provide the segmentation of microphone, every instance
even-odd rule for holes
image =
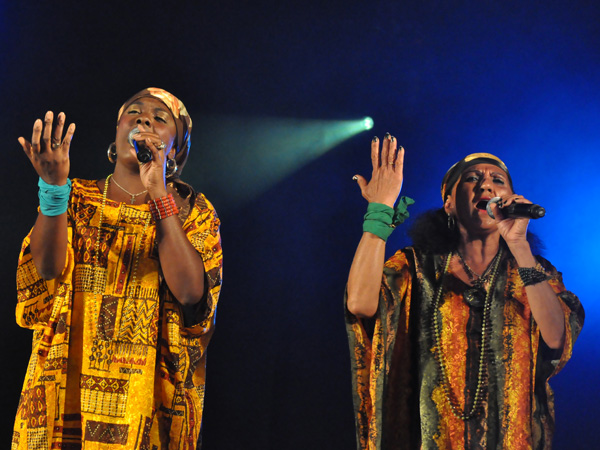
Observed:
[[[152,154],[150,150],[145,146],[143,142],[139,142],[133,139],[133,136],[140,133],[140,130],[136,127],[132,129],[128,136],[128,141],[132,147],[134,147],[136,152],[138,161],[142,163],[146,163],[152,160]]]
[[[545,209],[539,205],[533,204],[513,203],[505,207],[499,209],[505,218],[522,218],[537,219],[545,216]],[[490,200],[487,203],[486,209],[489,216],[494,219],[496,219],[491,209],[491,204],[497,203],[502,199],[499,197],[495,197]]]

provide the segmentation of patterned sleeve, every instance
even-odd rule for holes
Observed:
[[[213,206],[202,194],[198,194],[195,203],[183,225],[184,232],[191,243],[201,256],[204,264],[205,278],[207,284],[205,297],[199,304],[189,308],[183,307],[169,294],[166,307],[170,310],[169,314],[177,314],[179,318],[172,318],[171,323],[177,322],[182,329],[181,331],[184,336],[191,338],[209,333],[214,325],[216,314],[216,310],[222,282],[222,254],[220,234],[220,221]]]
[[[65,266],[61,275],[54,280],[45,280],[38,274],[31,254],[30,243],[32,229],[23,241],[18,261],[17,274],[16,278],[17,290],[16,323],[22,327],[37,330],[42,329],[51,324],[56,324],[61,313],[65,313],[68,309],[68,304],[71,297],[72,289],[71,283],[74,259],[73,257],[72,242],[73,231],[71,218],[72,214],[72,207],[70,202],[68,213],[68,240],[66,260]]]
[[[346,324],[350,347],[353,393],[358,449],[379,448],[381,437],[381,398],[389,365],[388,356],[394,344],[399,323],[407,323],[411,292],[413,268],[405,250],[400,250],[386,262],[382,279],[378,310],[373,319],[360,319],[353,315],[346,309]]]
[[[583,308],[577,296],[571,292],[567,290],[563,283],[562,274],[549,261],[539,256],[537,258],[545,271],[549,278],[548,282],[559,298],[565,319],[565,340],[563,348],[555,358],[551,358],[548,377],[554,376],[563,368],[570,358],[572,354],[574,344],[583,326],[585,316]]]

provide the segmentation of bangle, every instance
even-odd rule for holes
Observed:
[[[179,210],[172,194],[169,193],[167,196],[162,197],[148,201],[149,206],[151,214],[154,220],[157,221],[173,215],[177,215],[179,212]]]
[[[525,287],[528,286],[537,284],[544,281],[550,279],[542,269],[538,263],[535,267],[519,267],[518,270],[519,276]]]
[[[48,216],[57,216],[66,212],[68,208],[68,203],[72,184],[70,179],[67,179],[66,185],[61,186],[53,185],[46,183],[40,176],[38,183],[39,189],[38,196],[40,203],[40,210],[43,215]]]
[[[372,233],[385,241],[394,230],[396,226],[404,222],[409,216],[407,207],[414,204],[414,200],[408,197],[402,196],[394,209],[384,204],[378,203],[369,203],[364,219],[363,226],[363,231]]]

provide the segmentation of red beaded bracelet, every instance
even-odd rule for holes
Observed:
[[[169,194],[166,196],[151,200],[148,202],[151,214],[155,221],[174,215],[178,215],[179,210],[172,194]]]

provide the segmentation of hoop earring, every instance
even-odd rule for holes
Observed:
[[[113,164],[115,164],[117,159],[117,154],[115,141],[109,145],[107,152],[107,156],[109,161]]]
[[[456,219],[453,215],[449,214],[448,215],[448,220],[447,225],[449,230],[453,231],[456,227]]]
[[[169,177],[173,175],[177,172],[178,168],[177,164],[175,160],[176,159],[171,159],[167,158],[166,165],[166,177]]]

